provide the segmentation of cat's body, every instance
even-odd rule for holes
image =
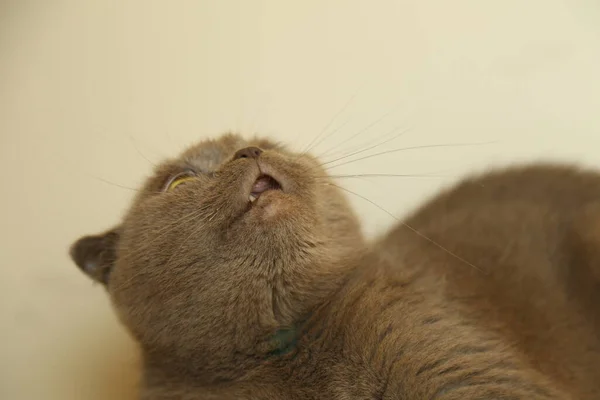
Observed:
[[[204,143],[182,158],[202,171],[201,157],[210,158],[213,168],[179,193],[155,194],[178,168],[151,179],[121,226],[106,235],[81,239],[72,249],[75,261],[96,279],[105,282],[121,317],[142,346],[145,364],[141,397],[148,400],[189,399],[591,399],[600,398],[600,261],[597,252],[600,235],[600,175],[564,167],[540,166],[504,171],[468,181],[434,199],[372,246],[365,245],[352,213],[338,191],[324,177],[318,164],[264,143],[260,147],[274,149],[261,153],[240,140],[227,136],[219,142]],[[251,193],[250,205],[235,212],[238,197],[223,199],[240,184]],[[194,212],[194,207],[208,210],[197,223],[170,226]],[[267,186],[282,188],[262,201],[251,200],[255,189]],[[257,158],[260,172],[248,173]],[[276,184],[262,179],[264,172],[275,178]],[[224,216],[221,205],[224,200],[230,203]]]
[[[429,301],[438,301],[438,306],[423,310],[433,330],[423,336],[434,341],[434,326],[445,321],[465,327],[466,347],[479,349],[466,354],[459,371],[473,373],[477,378],[467,380],[459,398],[467,398],[469,382],[478,383],[480,370],[498,374],[499,387],[516,388],[539,373],[548,384],[543,387],[563,390],[561,398],[600,399],[600,252],[600,174],[562,166],[538,165],[504,170],[467,180],[436,198],[406,220],[406,224],[428,238],[424,239],[402,224],[377,245],[376,254],[410,275],[414,274],[413,290],[422,292]],[[456,366],[458,351],[445,358],[435,353],[430,362],[436,365],[426,373],[445,382],[450,374],[443,372]],[[456,342],[461,333],[438,331],[440,338],[449,337]],[[522,398],[545,398],[540,394],[523,392]],[[428,240],[444,245],[443,251]],[[515,374],[511,370],[529,370]]]

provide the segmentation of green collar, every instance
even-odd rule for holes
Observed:
[[[297,328],[289,328],[287,329],[281,329],[276,332],[270,340],[270,342],[273,346],[273,350],[269,352],[269,356],[279,356],[287,354],[294,350],[298,341]]]

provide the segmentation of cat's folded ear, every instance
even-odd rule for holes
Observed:
[[[76,241],[70,248],[70,256],[77,266],[87,275],[92,279],[107,286],[110,275],[116,261],[118,240],[120,236],[118,227],[102,234],[97,235],[85,236]]]

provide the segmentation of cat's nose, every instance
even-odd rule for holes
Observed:
[[[235,154],[233,159],[236,160],[242,158],[250,158],[257,159],[263,151],[260,148],[251,146],[252,147],[248,147],[238,150]]]

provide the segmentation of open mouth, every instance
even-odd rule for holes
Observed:
[[[270,190],[282,190],[281,186],[275,179],[268,175],[264,174],[257,178],[252,187],[251,192],[249,195],[249,199],[250,203],[254,202],[264,193]]]

